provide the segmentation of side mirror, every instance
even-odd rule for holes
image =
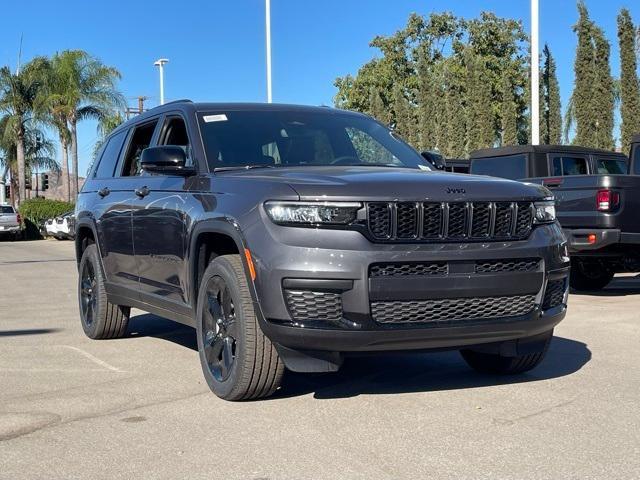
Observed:
[[[164,145],[166,146],[159,146],[146,148],[142,152],[140,161],[142,170],[155,173],[162,173],[176,175],[191,175],[195,173],[195,168],[186,165],[186,154],[183,148],[179,146]]]
[[[438,170],[444,170],[446,166],[446,162],[442,156],[433,152],[425,151],[421,152],[421,156]]]

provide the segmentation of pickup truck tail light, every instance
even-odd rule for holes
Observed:
[[[597,192],[596,199],[596,206],[598,211],[609,212],[613,211],[617,209],[620,203],[620,193],[607,189],[602,189]]]
[[[16,215],[17,223],[20,224],[21,224],[21,217],[19,213],[17,214]]]

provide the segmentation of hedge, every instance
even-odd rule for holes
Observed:
[[[19,205],[19,212],[25,224],[25,233],[27,238],[41,238],[38,227],[41,221],[61,215],[74,209],[74,204],[67,202],[42,198],[26,199]]]

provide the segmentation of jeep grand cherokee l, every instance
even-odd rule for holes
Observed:
[[[79,196],[76,209],[80,315],[85,334],[94,339],[121,337],[125,334],[131,306],[195,327],[202,370],[212,391],[229,401],[269,396],[278,388],[284,371],[317,372],[336,371],[348,354],[400,350],[458,349],[471,367],[481,371],[516,374],[533,368],[543,359],[555,325],[566,315],[568,262],[564,236],[555,218],[553,198],[545,187],[494,178],[429,171],[420,155],[380,123],[362,114],[321,107],[250,104],[214,104],[180,101],[152,109],[118,127],[105,142]]]

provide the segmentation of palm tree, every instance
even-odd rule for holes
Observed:
[[[71,154],[72,171],[74,180],[71,185],[71,195],[74,199],[78,191],[78,164],[77,125],[79,121],[90,118],[99,120],[119,108],[123,108],[125,104],[123,96],[116,88],[116,82],[122,77],[115,68],[106,66],[98,59],[81,50],[67,50],[54,55],[52,62],[52,68],[54,75],[58,77],[57,83],[60,88],[61,112],[64,111],[69,132],[69,143]]]
[[[28,127],[25,130],[24,134],[25,170],[25,175],[35,170],[45,170],[60,173],[60,167],[54,158],[55,152],[55,145],[47,138],[42,130],[36,127]],[[12,197],[14,197],[18,182],[17,147],[12,135],[8,134],[0,137],[0,170],[2,173],[0,176],[1,183],[6,183],[6,179],[9,173],[11,174],[11,187]],[[10,117],[6,116],[0,119],[0,131],[8,132],[6,127]]]
[[[38,106],[45,114],[46,122],[57,131],[60,145],[62,160],[62,187],[63,197],[68,203],[71,199],[71,187],[69,173],[69,162],[68,158],[69,146],[71,135],[68,126],[68,120],[74,107],[69,105],[68,80],[70,75],[66,63],[60,57],[56,56],[52,61],[48,62],[46,76],[46,88],[38,100],[39,104]]]
[[[1,135],[15,142],[16,150],[16,164],[18,183],[18,203],[26,197],[25,145],[25,133],[30,123],[34,122],[36,116],[34,111],[36,100],[42,89],[43,83],[43,67],[47,61],[41,57],[37,57],[25,65],[19,72],[14,73],[6,66],[0,68],[0,112],[5,113]]]

